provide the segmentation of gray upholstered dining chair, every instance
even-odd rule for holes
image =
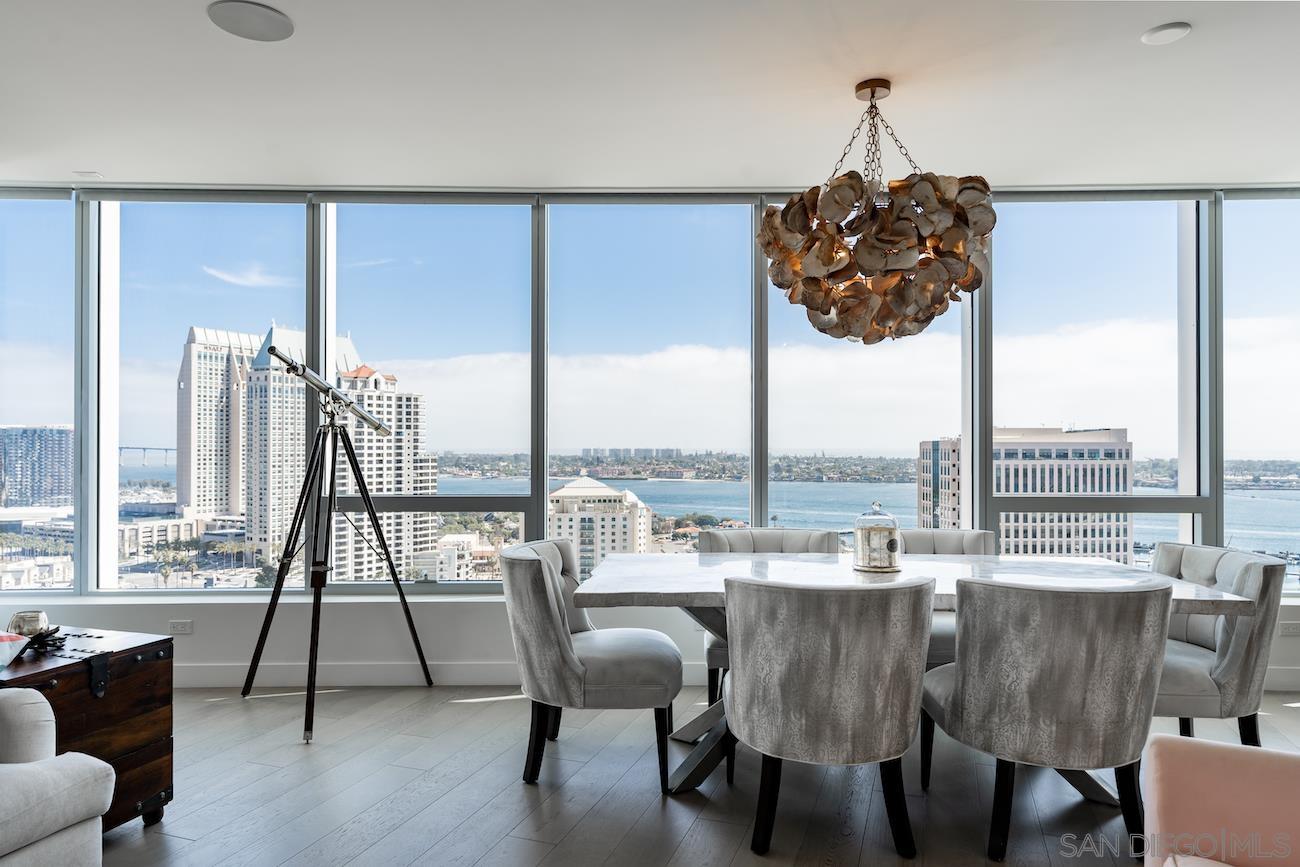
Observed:
[[[839,553],[839,535],[838,531],[779,528],[738,528],[734,529],[706,529],[700,531],[698,545],[699,553]],[[704,642],[708,684],[708,701],[711,705],[718,700],[720,679],[729,666],[728,642],[724,639],[706,632]]]
[[[902,782],[901,759],[913,739],[920,710],[921,689],[934,585],[933,578],[919,578],[842,586],[808,586],[730,577],[726,583],[726,617],[734,664],[723,683],[723,697],[730,734],[762,754],[761,782],[751,848],[757,855],[767,852],[773,832],[783,759],[816,764],[850,765],[877,762],[890,826],[898,853],[906,858],[916,855]]]
[[[1282,560],[1264,555],[1207,546],[1158,542],[1150,565],[1155,573],[1212,587],[1255,600],[1256,610],[1250,617],[1201,614],[1175,614],[1171,619],[1163,672],[1154,715],[1179,718],[1181,735],[1192,736],[1194,718],[1237,719],[1242,744],[1260,746],[1257,714],[1261,702],[1272,640],[1278,618],[1286,565]]]
[[[1172,594],[1170,582],[1153,577],[1125,589],[1058,589],[970,579],[957,586],[957,662],[928,671],[924,679],[921,770],[922,787],[928,790],[934,727],[936,723],[955,740],[996,757],[995,788],[987,855],[1000,862],[1006,854],[1017,763],[1067,770],[1114,769],[1125,823],[1130,834],[1141,834],[1144,826],[1136,769],[1150,728],[1164,654]]]
[[[977,555],[996,555],[996,536],[991,530],[936,529],[901,529],[902,554]],[[954,662],[955,658],[956,630],[956,615],[954,611],[936,611],[933,616],[927,662],[927,669]]]
[[[578,585],[578,571],[572,544],[566,540],[546,540],[510,547],[501,552],[505,602],[524,695],[532,701],[531,729],[523,780],[533,784],[538,778],[546,741],[558,738],[562,708],[654,708],[661,791],[668,793],[667,737],[671,722],[671,703],[682,687],[681,653],[669,636],[655,630],[636,628],[595,629],[584,609],[574,606],[573,592]]]

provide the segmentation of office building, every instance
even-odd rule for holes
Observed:
[[[1125,429],[1065,430],[1058,428],[995,428],[993,447],[993,488],[996,495],[1051,496],[1119,495],[1132,494],[1133,478],[1132,444]],[[1123,563],[1133,562],[1133,516],[1126,512],[1002,512],[999,525],[1000,548],[1003,553],[1103,557]],[[961,527],[961,438],[921,441],[917,469],[918,525],[924,528],[952,528]]]
[[[0,507],[72,506],[75,457],[73,428],[69,425],[28,426],[4,425],[0,427]]]

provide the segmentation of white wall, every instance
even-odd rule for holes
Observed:
[[[101,598],[56,603],[48,598],[6,596],[0,599],[0,629],[14,610],[44,608],[52,623],[165,634],[170,620],[193,620],[194,634],[175,636],[175,681],[177,686],[230,686],[242,684],[266,609],[266,596],[245,598],[227,596],[189,601],[172,597]],[[420,684],[421,676],[402,613],[394,595],[328,596],[323,606],[318,677],[320,684],[340,686]],[[502,597],[408,597],[435,682],[465,684],[519,684]],[[310,624],[310,598],[297,593],[282,597],[259,671],[257,686],[301,686],[304,682]],[[623,609],[591,609],[591,617],[598,626],[647,626],[670,634],[684,653],[687,683],[704,684],[702,632],[684,613],[674,609]]]
[[[195,634],[176,636],[176,686],[235,686],[242,683],[265,610],[265,597],[179,600],[173,597],[100,598],[56,604],[49,599],[4,596],[0,612],[4,623],[15,609],[44,608],[54,623],[166,634],[169,620],[193,619]],[[401,611],[393,596],[340,596],[328,599],[323,607],[319,684],[338,686],[419,684],[420,676]],[[439,597],[412,598],[412,608],[436,682],[509,685],[518,683],[503,601],[498,597]],[[310,618],[310,600],[295,593],[281,602],[259,673],[258,686],[301,686],[304,682]],[[687,683],[704,683],[702,632],[685,614],[674,609],[593,609],[590,615],[599,627],[642,626],[665,630],[682,648]],[[1266,688],[1277,690],[1300,690],[1300,637],[1278,635],[1274,643]],[[1300,622],[1300,599],[1283,603],[1281,622]]]

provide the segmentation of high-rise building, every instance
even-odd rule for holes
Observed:
[[[424,451],[424,395],[399,391],[396,377],[362,364],[339,373],[335,385],[392,432],[384,438],[350,415],[346,420],[369,492],[374,496],[387,495],[429,496],[436,494],[436,456]],[[377,513],[400,578],[416,577],[415,555],[435,550],[436,514],[426,511]],[[334,570],[340,580],[388,580],[387,567],[373,544],[374,539],[366,518],[360,514],[351,516],[353,522],[366,531],[369,542],[359,536],[344,516],[337,518],[334,533]],[[341,496],[359,492],[345,457],[340,453],[338,469],[338,491]]]
[[[0,426],[0,506],[71,506],[73,501],[75,447],[72,427],[68,425],[34,426],[7,426]]]
[[[263,562],[274,562],[282,552],[306,468],[306,385],[269,354],[270,345],[299,363],[305,360],[305,333],[273,324],[264,336],[191,328],[178,381],[178,471],[180,502],[186,516],[244,515],[244,536]],[[396,378],[363,366],[349,338],[338,338],[335,347],[335,384],[391,429],[391,437],[380,437],[351,417],[346,420],[372,494],[431,495],[436,493],[436,457],[424,452],[424,396],[398,391]],[[381,527],[403,578],[417,552],[433,550],[434,516],[429,513],[381,513]],[[386,568],[370,545],[358,538],[350,522],[339,516],[334,527],[334,569],[340,579],[386,578]],[[340,453],[339,494],[356,492],[344,456]],[[371,534],[363,517],[352,516],[356,524]]]
[[[629,490],[619,491],[590,477],[580,477],[551,493],[548,498],[548,538],[563,538],[571,541],[577,554],[581,581],[585,580],[593,569],[610,553],[643,553],[648,551],[652,529],[652,510]]]
[[[244,418],[248,369],[262,342],[260,335],[191,326],[184,347],[177,383],[177,506],[183,515],[193,516],[242,514],[246,509],[243,501],[246,451],[244,436]]]
[[[993,434],[994,494],[1006,496],[1058,496],[1121,495],[1131,493],[1133,484],[1132,444],[1125,429],[1065,430],[1058,428],[995,428]],[[1004,512],[999,517],[1000,551],[1007,554],[1030,554],[1064,556],[1101,556],[1124,563],[1132,563],[1132,516],[1117,505],[1117,511],[1068,513]],[[918,461],[918,523],[920,527],[948,528],[960,526],[960,486],[961,438],[922,441]]]

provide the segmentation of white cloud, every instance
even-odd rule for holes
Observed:
[[[365,268],[382,266],[394,263],[397,260],[393,258],[377,258],[373,259],[361,260],[345,263],[341,266],[345,268]]]
[[[960,340],[952,334],[930,334],[870,347],[834,341],[772,347],[770,361],[770,451],[914,455],[919,440],[958,433],[961,423]],[[651,353],[552,356],[549,364],[551,449],[569,452],[585,447],[666,447],[743,451],[749,448],[750,361],[747,349],[674,345]],[[1177,376],[1173,324],[1118,321],[1103,325],[1067,326],[1037,335],[1003,335],[995,345],[995,416],[999,424],[1128,427],[1137,455],[1174,456],[1177,450]],[[513,452],[529,448],[530,360],[524,353],[487,353],[439,359],[365,359],[375,368],[398,375],[400,388],[427,395],[428,447],[434,450]],[[1280,385],[1287,350],[1300,332],[1300,318],[1230,319],[1225,327],[1226,456],[1300,458],[1300,407]],[[10,387],[0,405],[0,424],[68,423],[72,418],[72,358],[36,345],[0,344],[0,363]],[[128,364],[121,370],[121,442],[134,445],[171,445],[175,439],[175,363]]]
[[[287,287],[299,285],[299,278],[268,274],[260,263],[253,263],[241,271],[230,271],[222,270],[206,265],[201,266],[202,270],[209,275],[221,281],[237,286],[258,288]]]

